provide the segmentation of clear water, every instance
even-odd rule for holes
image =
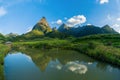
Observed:
[[[24,53],[18,52],[8,54],[5,59],[5,64],[4,68],[5,74],[5,79],[8,80],[120,80],[120,69],[116,67],[110,66],[110,65],[105,63],[99,62],[88,57],[84,55],[74,51],[68,50],[48,50],[44,51],[38,50],[27,50],[29,51],[24,51]]]

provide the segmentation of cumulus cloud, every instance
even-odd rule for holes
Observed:
[[[86,22],[86,17],[83,15],[76,15],[78,16],[73,16],[73,17],[67,20],[67,25],[71,27],[76,26],[74,25],[82,24]]]
[[[109,2],[109,0],[99,0],[100,4],[110,3]]]
[[[117,18],[117,21],[120,21],[120,18]]]
[[[55,22],[59,25],[61,25],[63,23],[62,20],[60,20],[60,19]]]
[[[59,19],[56,21],[51,22],[51,24],[55,24],[60,25],[64,22],[60,19]]]
[[[7,13],[6,9],[4,7],[0,7],[0,17],[6,15]]]

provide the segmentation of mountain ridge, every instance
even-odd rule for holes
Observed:
[[[100,34],[115,34],[119,33],[117,32],[112,28],[108,25],[106,25],[102,27],[97,26],[93,25],[87,25],[75,27],[70,27],[64,23],[59,26],[58,29],[57,28],[55,32],[54,29],[51,28],[48,23],[45,17],[42,17],[42,18],[39,22],[35,24],[35,27],[34,25],[32,31],[35,30],[39,30],[37,31],[43,32],[43,34],[48,36],[49,35],[46,35],[50,33],[53,37],[55,33],[56,34],[59,35],[60,34],[61,36],[61,33],[77,37],[88,36],[86,35]]]

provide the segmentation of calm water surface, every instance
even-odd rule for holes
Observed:
[[[84,55],[74,51],[68,50],[44,50],[46,51],[40,50],[25,50],[27,51],[20,52],[16,52],[10,53],[6,56],[5,60],[5,64],[4,68],[5,76],[6,80],[120,80],[120,69],[115,67],[111,66],[110,65],[105,63],[99,62],[88,57]]]

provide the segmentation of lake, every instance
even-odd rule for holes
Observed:
[[[112,66],[106,63],[100,62],[96,60],[92,59],[89,57],[83,54],[79,53],[75,51],[69,50],[60,50],[56,49],[48,50],[34,50],[28,49],[30,50],[18,51],[10,52],[5,58],[5,62],[4,69],[5,79],[8,80],[120,80],[120,69],[117,67]]]

